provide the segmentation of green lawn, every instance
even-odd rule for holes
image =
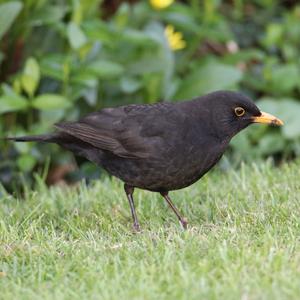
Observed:
[[[76,187],[56,187],[49,189],[39,182],[34,191],[27,191],[23,199],[17,199],[5,194],[0,200],[0,299],[190,299],[300,299],[300,162],[275,168],[270,164],[246,166],[237,171],[214,171],[190,188],[171,193],[174,201],[191,223],[187,232],[181,229],[176,218],[158,194],[137,190],[135,196],[138,213],[143,232],[137,235],[132,232],[130,212],[121,184],[116,178],[99,181],[88,187],[84,183]]]

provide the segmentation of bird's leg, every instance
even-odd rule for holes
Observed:
[[[179,211],[178,210],[172,202],[169,196],[168,197],[168,192],[161,192],[161,194],[167,202],[170,207],[174,212],[179,220],[184,229],[187,229],[187,225],[188,223],[186,219],[180,215]]]
[[[140,226],[137,217],[136,213],[135,208],[133,197],[134,187],[130,186],[126,184],[124,184],[124,189],[126,193],[129,203],[132,216],[133,220],[133,226],[136,231],[140,231]]]

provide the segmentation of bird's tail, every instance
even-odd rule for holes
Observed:
[[[57,142],[58,136],[58,134],[56,133],[51,133],[53,134],[35,135],[30,136],[12,137],[7,137],[3,139],[6,140],[7,140],[19,142],[55,142],[53,143]]]

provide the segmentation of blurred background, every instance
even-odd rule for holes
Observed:
[[[238,90],[253,98],[262,109],[274,114],[284,120],[286,124],[281,129],[262,126],[253,126],[240,134],[232,141],[231,148],[227,155],[229,161],[235,166],[241,161],[256,161],[272,156],[276,162],[297,157],[300,153],[300,6],[296,1],[256,0],[249,1],[239,0],[187,0],[183,1],[161,0],[128,1],[116,0],[38,0],[0,1],[0,137],[43,133],[53,130],[52,124],[64,120],[74,120],[90,112],[109,106],[116,106],[131,103],[152,103],[158,101],[176,101],[196,97],[215,90],[224,89]],[[43,172],[49,184],[67,181],[75,181],[83,177],[99,178],[101,171],[85,161],[77,160],[69,153],[54,145],[41,145],[34,143],[9,143],[0,141],[0,181],[8,190],[14,190],[21,182],[32,183],[34,172]]]

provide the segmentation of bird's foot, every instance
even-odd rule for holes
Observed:
[[[140,233],[141,231],[140,225],[138,223],[134,223],[133,226],[133,228],[136,233]]]
[[[182,226],[186,231],[188,224],[188,223],[187,219],[183,218],[182,219],[181,217],[180,222]]]

